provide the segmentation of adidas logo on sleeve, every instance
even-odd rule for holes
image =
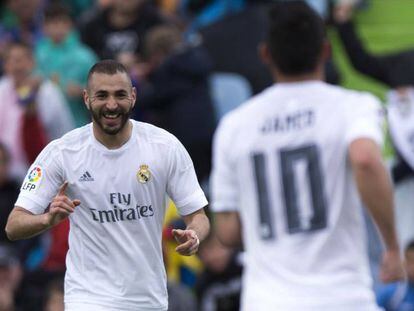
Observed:
[[[79,179],[80,182],[90,181],[94,181],[94,179],[88,171],[86,171]]]

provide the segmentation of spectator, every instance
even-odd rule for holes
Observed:
[[[47,291],[45,302],[45,306],[44,311],[64,311],[64,282],[63,277],[61,278],[57,278],[52,280],[48,286]]]
[[[30,47],[22,43],[13,43],[8,48],[5,54],[5,76],[0,79],[0,123],[0,138],[10,151],[11,155],[11,175],[18,178],[23,178],[29,164],[48,141],[56,138],[65,133],[73,127],[72,119],[63,96],[57,87],[49,81],[33,77],[32,72],[35,65]]]
[[[184,43],[181,32],[176,28],[164,26],[160,26],[153,29],[148,33],[145,43],[145,52],[148,62],[149,72],[145,80],[138,81],[138,92],[140,96],[138,103],[139,110],[147,113],[148,121],[173,133],[181,141],[188,151],[193,161],[199,181],[203,180],[209,176],[211,156],[211,139],[215,126],[215,117],[208,82],[208,78],[212,64],[205,51],[200,47],[189,46]]]
[[[113,0],[108,8],[99,13],[92,19],[80,26],[81,35],[82,41],[92,48],[99,57],[106,58],[116,59],[118,54],[122,52],[133,54],[142,54],[142,42],[147,31],[154,26],[161,24],[163,20],[160,14],[151,2],[147,0]]]
[[[0,143],[0,230],[0,243],[5,243],[9,242],[6,236],[4,229],[5,228],[8,216],[13,208],[15,202],[19,193],[19,187],[18,183],[10,178],[9,174],[10,156],[9,152],[4,144]]]
[[[392,88],[398,88],[404,86],[410,86],[414,85],[414,49],[381,55],[377,55],[367,50],[355,31],[355,26],[352,21],[353,5],[339,7],[334,13],[334,20],[336,23],[339,35],[349,59],[356,70],[377,80]]]
[[[360,207],[362,201],[373,217],[385,244],[381,269],[381,279],[385,282],[401,280],[404,274],[394,222],[392,186],[381,158],[380,146],[383,136],[381,124],[381,107],[379,101],[371,95],[343,89],[323,82],[323,65],[329,51],[326,41],[323,22],[315,12],[301,1],[288,1],[275,6],[270,12],[268,36],[261,48],[261,53],[278,83],[248,101],[222,119],[215,136],[212,181],[212,208],[215,213],[216,234],[224,245],[236,245],[243,242],[246,255],[241,310],[328,310],[359,311],[378,310],[372,289],[366,255],[364,227]]]
[[[377,298],[378,304],[382,307],[387,311],[407,311],[414,310],[414,240],[412,240],[407,246],[405,250],[405,265],[408,279],[404,282],[401,282],[390,284],[381,289],[377,293]]]
[[[3,32],[1,37],[0,42],[7,43],[19,41],[31,45],[42,36],[41,26],[42,0],[7,0],[5,7],[5,11],[2,16],[1,23]]]
[[[414,216],[414,210],[412,203],[414,196],[413,188],[414,184],[414,71],[414,49],[379,55],[367,50],[355,31],[355,27],[352,21],[353,5],[348,5],[334,11],[334,19],[337,25],[339,35],[349,59],[356,70],[386,85],[391,88],[387,96],[388,124],[390,135],[395,151],[395,158],[391,169],[393,180],[396,185],[396,212],[400,241],[403,246],[414,236],[414,230],[411,220]]]
[[[413,152],[406,152],[404,145],[413,145],[411,136],[414,134],[414,125],[405,129],[401,129],[400,124],[408,119],[414,119],[414,112],[409,109],[411,98],[410,94],[414,85],[414,49],[382,55],[376,55],[367,50],[355,32],[355,27],[352,21],[352,14],[353,6],[344,6],[334,12],[334,19],[337,25],[338,32],[346,52],[352,64],[356,70],[396,90],[389,98],[392,103],[401,102],[409,103],[405,105],[390,105],[389,110],[400,109],[406,110],[402,114],[397,113],[395,122],[390,118],[390,123],[391,133],[397,153],[397,159],[396,164],[393,168],[392,173],[394,181],[398,183],[408,177],[414,177],[414,156],[410,155]],[[402,136],[407,137],[400,143]]]
[[[260,60],[258,53],[259,44],[264,40],[266,27],[268,4],[258,4],[253,1],[241,10],[233,14],[225,15],[220,19],[199,29],[202,38],[203,44],[214,62],[213,72],[230,72],[239,74],[245,77],[249,82],[255,95],[272,84],[272,78],[266,67]],[[336,69],[330,59],[325,65],[325,79],[328,83],[335,84],[339,83],[340,78]]]
[[[82,126],[89,122],[89,114],[82,100],[82,90],[86,83],[87,74],[90,67],[97,61],[97,57],[90,49],[79,41],[78,34],[74,31],[69,9],[58,3],[52,3],[45,9],[44,20],[44,29],[45,37],[38,42],[35,46],[35,50],[36,62],[38,70],[43,77],[51,79],[58,84],[65,95],[76,126]]]
[[[0,243],[0,311],[16,311],[16,290],[20,281],[21,275],[21,271],[20,267],[19,262],[15,256],[13,251],[11,247]]]
[[[241,282],[242,266],[240,260],[241,256],[239,251],[223,246],[214,233],[208,237],[200,248],[199,252],[199,256],[205,267],[204,271],[198,278],[196,286],[196,291],[198,299],[199,311],[235,311],[239,310],[240,302]]]

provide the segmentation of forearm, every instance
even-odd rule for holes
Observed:
[[[47,220],[47,214],[36,215],[26,212],[19,210],[13,210],[9,217],[6,227],[6,231],[7,235],[10,240],[14,240],[25,239],[30,238],[43,232],[49,228]]]
[[[209,233],[210,229],[210,223],[208,218],[205,214],[203,210],[203,212],[197,212],[192,216],[190,221],[187,224],[186,230],[194,230],[196,233],[200,241],[202,241],[206,238]]]
[[[347,22],[339,25],[337,27],[339,35],[347,54],[354,68],[364,74],[369,76],[382,82],[388,84],[390,83],[388,76],[386,67],[382,60],[378,57],[367,51],[361,41],[357,35],[355,31],[354,24],[351,22]]]
[[[380,160],[370,167],[355,169],[354,172],[360,194],[364,204],[374,220],[380,232],[386,247],[389,250],[398,250],[399,248],[395,225],[393,194],[390,179]]]

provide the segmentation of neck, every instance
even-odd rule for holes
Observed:
[[[14,88],[17,89],[24,85],[26,80],[25,78],[16,77],[12,77]]]
[[[284,83],[301,82],[315,80],[323,81],[324,79],[324,74],[322,66],[317,66],[319,67],[312,72],[296,75],[287,75],[282,73],[276,69],[272,70],[272,75],[274,79],[275,82],[280,83]]]
[[[128,121],[122,129],[117,134],[113,135],[106,134],[99,126],[99,125],[94,122],[96,121],[93,121],[93,133],[96,139],[107,148],[110,149],[117,149],[121,147],[123,145],[130,139],[132,132],[132,125],[131,121]]]

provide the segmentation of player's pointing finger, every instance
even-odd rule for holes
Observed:
[[[58,193],[59,197],[61,195],[65,195],[65,192],[68,185],[68,183],[66,180],[60,188]]]

